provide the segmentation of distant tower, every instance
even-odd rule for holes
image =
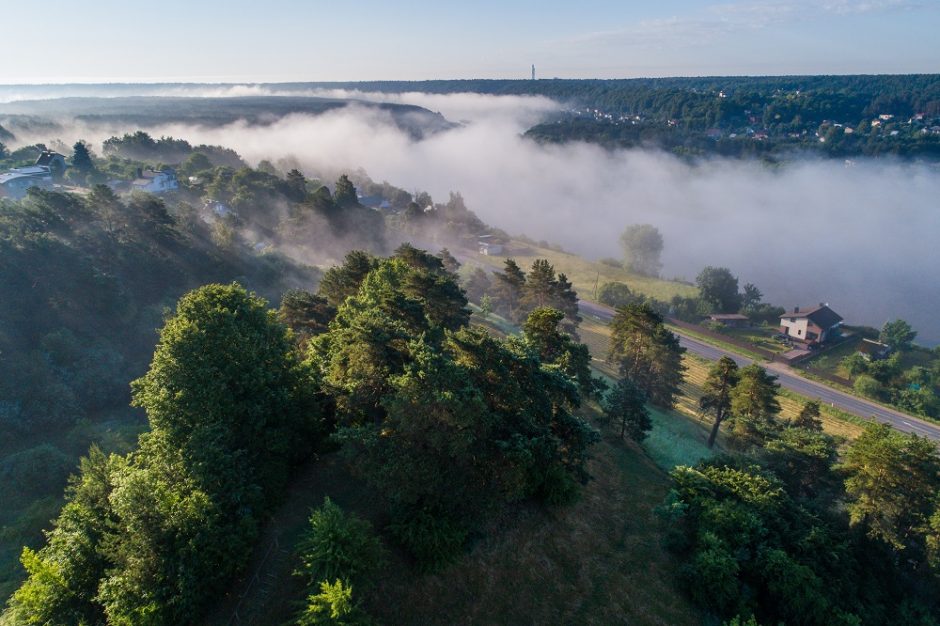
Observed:
[[[534,80],[536,79],[535,69],[535,65],[533,64],[531,68],[531,79]]]

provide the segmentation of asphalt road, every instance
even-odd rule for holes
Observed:
[[[940,426],[932,424],[895,410],[882,406],[803,377],[787,366],[779,363],[762,363],[762,366],[776,376],[781,386],[803,396],[814,399],[864,419],[885,423],[900,431],[926,437],[940,442]],[[717,360],[723,356],[728,356],[741,366],[752,364],[754,360],[700,341],[679,331],[673,330],[680,338],[680,344],[690,352],[709,360]],[[606,322],[612,319],[614,312],[611,308],[598,304],[581,300],[579,306],[582,312]]]

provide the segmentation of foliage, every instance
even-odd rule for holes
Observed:
[[[910,349],[917,333],[910,325],[909,323],[901,319],[893,320],[885,323],[881,331],[879,339],[882,343],[889,345],[893,350],[902,351]]]
[[[354,249],[347,254],[342,265],[332,267],[325,272],[321,280],[319,288],[319,295],[323,296],[333,307],[338,307],[359,290],[359,286],[365,278],[376,266],[378,261],[366,252]]]
[[[756,311],[762,303],[763,298],[763,294],[758,287],[751,283],[746,283],[742,289],[741,298],[741,309],[749,314]]]
[[[778,427],[775,417],[781,409],[776,395],[780,385],[776,382],[776,378],[758,364],[752,364],[740,369],[738,381],[731,393],[731,412],[732,416],[731,433],[731,440],[736,447],[743,448],[755,445],[760,445],[769,438]]]
[[[38,552],[25,551],[23,559],[30,575],[10,609],[31,624],[47,610],[92,616],[88,622],[126,624],[149,623],[194,623],[209,600],[245,562],[261,516],[286,483],[288,465],[301,452],[299,443],[316,441],[320,416],[307,375],[293,358],[287,332],[263,301],[238,286],[210,285],[186,295],[164,327],[149,372],[133,384],[135,404],[145,409],[152,429],[141,438],[139,449],[126,459],[106,458],[93,450],[46,546]]]
[[[664,244],[662,235],[657,228],[649,224],[636,224],[628,227],[621,236],[621,244],[624,250],[624,267],[632,272],[647,276],[657,277],[662,267],[660,259]]]
[[[575,383],[582,374],[591,385],[588,352],[557,329],[561,314],[550,309],[540,310],[529,322],[524,339],[504,343],[479,330],[466,329],[465,300],[458,298],[448,313],[447,299],[434,294],[460,293],[452,274],[443,269],[441,259],[407,246],[369,272],[357,293],[342,304],[327,333],[312,340],[309,360],[336,402],[341,428],[337,436],[356,457],[356,468],[389,499],[393,513],[391,532],[426,567],[434,567],[456,556],[468,534],[499,504],[544,493],[547,484],[558,484],[558,470],[582,480],[586,448],[597,435],[570,412],[581,400]]]
[[[625,283],[611,282],[607,282],[602,285],[598,292],[598,300],[602,303],[613,308],[624,306],[631,304],[637,304],[643,302],[643,296],[636,294]]]
[[[336,311],[325,298],[306,291],[294,289],[286,291],[282,297],[281,304],[278,313],[279,319],[296,333],[303,342],[310,337],[325,332]]]
[[[823,430],[820,418],[820,401],[808,400],[805,403],[797,417],[792,422],[792,426],[818,432]]]
[[[606,417],[614,426],[619,425],[621,438],[627,436],[636,441],[642,441],[652,428],[652,421],[649,412],[646,408],[646,396],[629,378],[621,378],[608,395],[604,407]]]
[[[904,558],[925,561],[927,535],[932,532],[929,527],[931,517],[940,505],[937,495],[940,484],[940,461],[937,457],[937,446],[927,439],[901,434],[882,424],[872,424],[847,450],[842,468],[846,475],[847,507],[853,524],[861,525],[871,537],[882,541],[905,554]]]
[[[523,335],[525,343],[534,350],[543,364],[555,367],[577,384],[582,397],[589,397],[600,391],[603,385],[602,380],[592,377],[591,356],[586,345],[575,343],[569,335],[560,331],[559,327],[564,318],[564,314],[556,309],[550,308],[537,308],[530,313],[523,325]]]
[[[318,585],[321,581],[342,580],[347,585],[354,584],[358,587],[367,584],[384,560],[384,551],[370,524],[354,515],[346,514],[327,497],[322,506],[312,511],[309,522],[309,527],[298,542],[297,550],[301,566],[295,573],[306,578],[311,585]]]
[[[338,207],[344,208],[358,204],[358,199],[356,190],[346,174],[342,174],[336,182],[333,194],[333,200]]]
[[[471,302],[482,304],[482,300],[484,296],[490,297],[494,305],[497,305],[493,288],[493,284],[486,271],[480,268],[475,268],[463,284],[467,299]]]
[[[37,624],[104,623],[103,609],[96,601],[99,580],[104,576],[109,563],[102,548],[106,537],[113,532],[114,518],[109,500],[110,493],[113,489],[112,474],[124,464],[119,457],[107,457],[94,446],[80,464],[80,474],[72,479],[66,497],[66,503],[54,524],[54,529],[46,533],[46,545],[37,551],[24,548],[21,559],[29,577],[10,599],[9,614],[14,623]]]
[[[740,378],[737,364],[729,357],[723,356],[711,367],[702,388],[702,395],[699,401],[699,408],[705,414],[714,415],[714,420],[707,444],[709,448],[713,448],[721,423],[731,414],[732,404],[732,393]]]
[[[327,579],[319,583],[319,593],[311,594],[308,598],[308,605],[298,618],[296,622],[297,626],[317,626],[324,625],[347,626],[367,626],[373,623],[353,595],[353,587],[342,580],[337,579],[331,584]]]
[[[851,612],[860,606],[852,585],[842,569],[850,566],[849,546],[826,523],[793,503],[777,478],[755,466],[719,460],[705,463],[696,468],[680,467],[673,471],[675,486],[664,512],[672,522],[674,547],[685,556],[684,581],[692,597],[701,605],[721,617],[752,613],[765,623],[836,624],[858,624],[857,618]]]
[[[743,301],[738,291],[738,281],[727,268],[706,266],[696,278],[696,284],[699,290],[700,300],[709,305],[712,312],[725,313],[734,313],[740,310]]]
[[[860,395],[875,399],[879,399],[883,397],[884,392],[882,384],[872,376],[862,374],[856,377],[853,386],[854,390]]]
[[[91,173],[95,170],[95,166],[93,162],[87,146],[84,142],[80,141],[75,143],[73,147],[72,166],[75,170],[83,174],[87,174]]]
[[[674,404],[683,376],[682,356],[684,349],[679,346],[678,338],[664,327],[662,317],[647,304],[625,306],[618,309],[611,323],[611,338],[608,361],[617,362],[621,376],[628,378],[647,395],[653,404],[668,408]]]
[[[503,272],[494,272],[495,282],[494,297],[498,312],[505,317],[513,321],[518,321],[526,316],[520,308],[520,303],[526,283],[526,276],[512,258],[505,260],[505,268]]]

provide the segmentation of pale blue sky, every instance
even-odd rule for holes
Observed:
[[[165,0],[158,2],[47,0],[39,11],[34,3],[11,2],[0,8],[0,46],[6,59],[0,68],[0,83],[46,82],[167,81],[256,82],[460,78],[528,78],[530,64],[535,63],[540,77],[616,77],[739,74],[897,73],[940,72],[940,0],[764,0],[627,2],[610,0],[448,2],[419,0],[392,3],[369,0],[339,3],[293,0]]]

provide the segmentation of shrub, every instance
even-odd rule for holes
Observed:
[[[416,559],[420,568],[426,571],[436,570],[454,561],[461,553],[469,532],[462,524],[435,514],[427,509],[409,510],[402,510],[395,515],[395,519],[389,527],[391,533]]]
[[[625,306],[642,302],[643,297],[633,292],[626,284],[617,282],[608,282],[602,285],[598,293],[598,298],[600,302],[608,306],[615,307]]]
[[[578,484],[572,475],[561,466],[553,464],[546,472],[539,489],[539,495],[544,502],[554,506],[569,504],[575,501],[579,495]]]
[[[866,397],[878,399],[883,395],[883,388],[881,383],[871,376],[864,374],[858,376],[855,381],[853,387],[856,393]]]
[[[381,565],[384,559],[384,551],[369,522],[354,515],[348,515],[327,497],[322,506],[312,512],[309,527],[297,545],[301,566],[295,573],[307,577],[311,584],[319,584],[325,581],[338,580],[360,583],[366,581]]]
[[[297,619],[297,626],[313,626],[325,624],[349,626],[365,626],[373,623],[362,609],[359,603],[353,597],[353,588],[339,579],[332,584],[327,581],[322,581],[319,586],[320,592],[316,594],[311,594],[308,598],[308,605]]]

